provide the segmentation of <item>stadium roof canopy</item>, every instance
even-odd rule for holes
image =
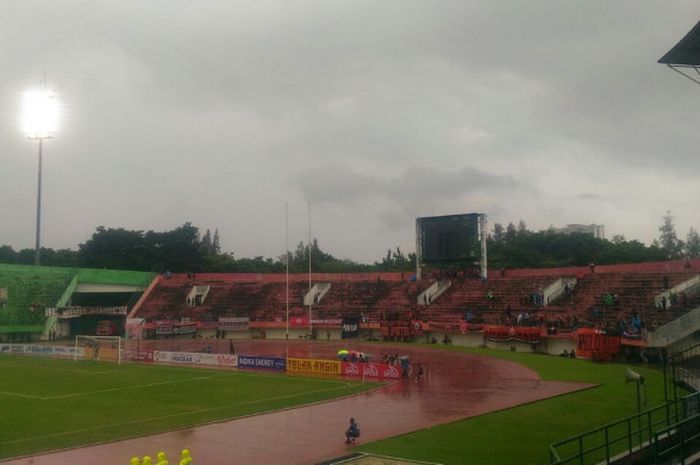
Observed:
[[[658,61],[658,63],[665,64],[675,71],[699,84],[700,84],[700,22],[698,22],[677,44],[662,57]]]

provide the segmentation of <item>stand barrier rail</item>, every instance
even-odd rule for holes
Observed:
[[[578,465],[609,464],[623,456],[631,454],[653,443],[656,439],[656,435],[671,428],[675,425],[692,418],[700,414],[700,393],[694,393],[676,401],[672,401],[600,427],[563,440],[550,445],[550,465],[557,465],[574,464]]]

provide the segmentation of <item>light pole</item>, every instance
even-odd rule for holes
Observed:
[[[41,229],[42,172],[43,140],[45,139],[52,138],[56,130],[58,117],[58,109],[54,92],[45,89],[42,81],[42,88],[37,91],[29,91],[25,93],[23,105],[23,129],[29,140],[38,140],[38,176],[37,199],[36,225],[35,256],[35,265],[40,265]]]

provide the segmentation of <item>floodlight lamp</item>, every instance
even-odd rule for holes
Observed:
[[[26,92],[24,96],[22,122],[23,129],[28,138],[34,139],[51,138],[56,131],[58,123],[59,110],[57,102],[55,97],[55,93],[49,90],[36,90]]]

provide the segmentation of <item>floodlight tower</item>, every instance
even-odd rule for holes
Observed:
[[[664,64],[681,75],[700,85],[700,22],[698,22],[679,42],[662,57],[657,62],[661,64]]]
[[[23,129],[29,140],[38,140],[38,175],[35,252],[35,265],[40,265],[41,221],[42,177],[42,170],[43,140],[53,137],[57,127],[58,117],[58,108],[54,92],[46,89],[43,82],[40,90],[27,91],[24,96],[23,109]]]

